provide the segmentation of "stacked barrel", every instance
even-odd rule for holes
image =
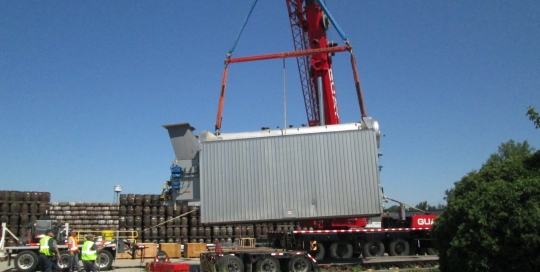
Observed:
[[[26,232],[28,225],[39,219],[43,215],[47,213],[50,199],[50,192],[20,191],[12,191],[2,190],[0,193],[0,223],[5,223],[10,231],[17,236],[24,236]],[[8,238],[8,242],[12,242],[10,238]]]
[[[59,223],[68,223],[71,229],[86,230],[115,230],[118,228],[119,212],[118,204],[114,203],[82,202],[50,202],[50,219]]]
[[[72,229],[97,231],[102,230],[125,230],[138,232],[138,242],[153,243],[212,243],[217,239],[220,243],[227,244],[240,243],[240,238],[247,238],[266,239],[269,232],[276,231],[291,231],[299,228],[297,222],[268,222],[228,224],[217,225],[201,224],[200,219],[201,207],[184,201],[177,202],[175,206],[166,206],[160,199],[160,195],[140,194],[120,194],[119,203],[76,202],[50,202],[51,193],[45,192],[0,191],[0,218],[16,236],[24,236],[28,225],[39,219],[50,219],[59,223],[68,223]]]
[[[125,194],[121,194],[119,199],[120,201],[119,209],[120,213],[119,222],[119,230],[137,230],[139,233],[139,242],[152,243],[188,243],[190,238],[189,231],[189,227],[193,225],[189,220],[188,215],[180,216],[188,212],[188,207],[187,202],[179,202],[176,208],[173,206],[165,206],[160,199],[160,195]]]
[[[200,224],[200,215],[201,207],[184,201],[177,201],[176,207],[165,205],[158,195],[126,194],[121,194],[119,198],[120,203],[119,208],[119,230],[137,230],[139,233],[139,242],[150,243],[213,243],[216,239],[221,243],[227,244],[240,243],[240,238],[247,238],[266,239],[269,231],[291,231],[297,228],[297,223],[293,222],[266,222],[255,224],[236,224],[218,225]]]
[[[211,242],[218,240],[222,244],[240,243],[240,238],[262,238],[260,237],[256,237],[254,233],[254,229],[252,224],[236,224],[232,225],[212,225],[212,238]]]

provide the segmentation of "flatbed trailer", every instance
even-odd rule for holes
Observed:
[[[431,237],[431,227],[423,228],[368,228],[340,230],[301,230],[282,232],[269,232],[269,241],[276,247],[295,250],[306,250],[318,261],[328,258],[333,259],[346,259],[361,255],[364,257],[371,257],[382,256],[386,253],[391,256],[396,256],[423,255],[426,253],[430,255],[436,255],[437,253],[433,248]]]
[[[252,248],[235,249],[222,252],[205,252],[200,255],[201,272],[250,272],[254,271],[277,272],[281,271],[298,272],[307,272],[312,271],[316,272],[321,269],[328,270],[334,267],[341,271],[349,270],[353,270],[358,267],[376,270],[380,269],[401,268],[430,268],[438,266],[438,256],[389,256],[358,258],[326,259],[322,261],[318,261],[306,251],[294,250],[286,250],[264,247]]]
[[[256,271],[277,271],[304,272],[312,271],[312,269],[317,269],[317,261],[306,251],[287,251],[261,247],[259,248],[240,249],[223,252],[211,252],[201,253],[200,258],[201,272],[222,272],[226,271],[231,272]]]
[[[5,251],[7,254],[8,266],[11,266],[11,262],[13,259],[15,268],[19,271],[35,271],[39,266],[39,261],[38,257],[39,253],[39,245],[24,245],[22,246],[11,246],[5,247]],[[101,270],[110,270],[116,255],[116,244],[105,244],[99,253],[96,262]],[[63,269],[67,268],[70,255],[69,256],[68,245],[57,245],[60,252],[60,258],[58,262],[59,267]],[[78,248],[82,248],[81,244]]]

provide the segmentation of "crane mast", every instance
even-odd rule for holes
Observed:
[[[260,60],[296,57],[297,61],[306,112],[309,126],[315,126],[340,124],[340,119],[337,98],[332,69],[332,56],[337,52],[349,51],[351,55],[351,62],[356,90],[362,118],[367,117],[364,105],[355,59],[352,53],[352,46],[331,15],[324,4],[318,0],[286,0],[290,21],[295,51],[240,57],[232,57],[233,50],[236,42],[225,58],[225,65],[221,85],[215,129],[217,134],[221,133],[222,118],[226,89],[228,65],[234,63]],[[327,33],[331,21],[346,45],[338,46],[336,42],[328,42]],[[244,27],[254,7],[254,3],[244,23]]]
[[[323,125],[328,124],[339,124],[340,122],[336,95],[331,66],[332,61],[329,53],[321,53],[297,57],[297,61],[306,112],[309,126]],[[329,25],[329,21],[319,4],[314,0],[305,0],[305,7],[304,0],[286,0],[295,50],[320,49],[335,46],[335,43],[329,43],[326,32]]]

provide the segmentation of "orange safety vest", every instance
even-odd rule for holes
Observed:
[[[76,239],[74,237],[70,236],[68,242],[68,247],[70,252],[77,252],[78,250],[78,243]]]

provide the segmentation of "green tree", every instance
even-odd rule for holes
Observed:
[[[537,129],[540,128],[540,115],[534,110],[536,109],[531,106],[529,106],[526,115],[530,117],[528,118],[535,124],[535,128]]]
[[[498,153],[492,154],[480,170],[469,173],[456,183],[454,188],[446,191],[447,206],[441,215],[435,222],[433,229],[434,244],[439,251],[440,271],[540,271],[540,233],[537,229],[540,225],[540,151],[532,154],[533,150],[527,142],[517,143],[510,141],[500,145]]]
[[[415,208],[425,211],[427,211],[436,210],[437,208],[438,207],[429,205],[427,201],[423,201],[416,205],[415,204]],[[409,208],[409,211],[418,211],[418,210],[411,208]]]
[[[498,162],[499,163],[511,158],[522,158],[530,155],[536,150],[530,146],[526,140],[522,143],[517,143],[513,140],[509,140],[509,141],[500,145],[497,153],[491,154],[490,158],[488,159],[487,164]]]
[[[391,205],[393,206],[388,207],[390,208],[384,209],[384,212],[392,213],[396,213],[400,211],[400,209],[398,205]]]

